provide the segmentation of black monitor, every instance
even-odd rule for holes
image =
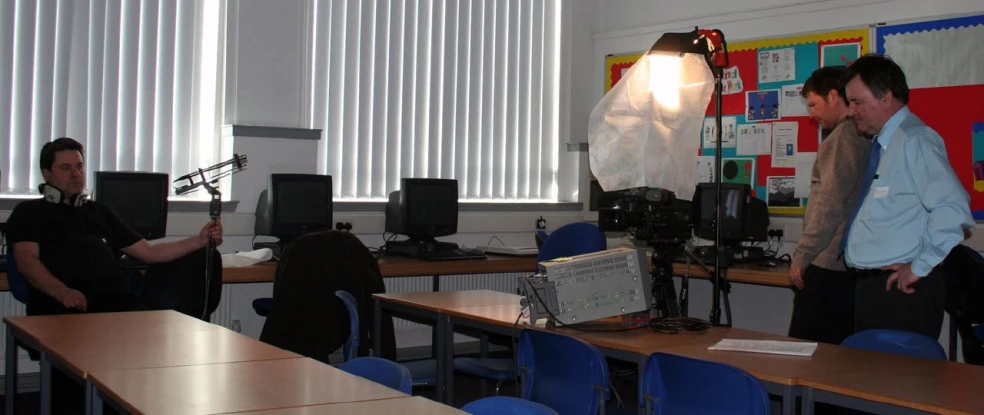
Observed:
[[[723,210],[722,221],[720,225],[722,237],[722,241],[731,243],[743,241],[745,232],[745,215],[751,192],[750,186],[746,184],[722,183],[722,201],[721,206]],[[716,188],[714,183],[699,183],[694,198],[695,220],[696,218],[695,228],[699,237],[706,239],[715,239],[716,205],[717,207]]]
[[[166,173],[98,171],[95,175],[95,200],[113,209],[122,219],[126,223],[148,240],[163,238],[166,234],[168,207],[168,196],[170,189],[169,177]]]
[[[284,240],[289,240],[309,232],[332,229],[332,205],[332,177],[328,175],[306,174],[270,174],[268,188],[260,194],[255,215],[254,234],[259,235],[273,236]]]
[[[457,234],[458,214],[458,181],[451,179],[430,179],[402,178],[400,191],[391,192],[386,208],[385,230],[390,233],[406,235],[413,241],[430,241],[437,237]]]

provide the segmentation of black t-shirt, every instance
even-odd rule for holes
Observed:
[[[112,209],[95,201],[88,201],[80,207],[52,203],[39,199],[19,203],[8,219],[6,232],[8,240],[12,245],[21,242],[36,242],[39,246],[40,260],[54,276],[71,288],[78,290],[88,297],[99,297],[98,293],[125,291],[123,280],[119,275],[116,251],[129,246],[142,239],[141,235],[124,223]],[[51,308],[60,308],[60,303],[29,285],[28,314],[46,314],[60,311]]]

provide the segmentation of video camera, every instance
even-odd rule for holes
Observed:
[[[664,189],[641,187],[602,193],[599,198],[599,227],[602,231],[627,232],[637,240],[653,244],[659,243],[670,244],[683,243],[691,238],[694,224],[694,211],[692,202],[677,199],[673,192]]]

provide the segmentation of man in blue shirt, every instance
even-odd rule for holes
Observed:
[[[855,331],[883,328],[913,331],[937,338],[941,330],[945,298],[944,279],[937,266],[964,237],[964,230],[973,225],[968,195],[953,172],[941,136],[918,119],[907,107],[909,92],[904,73],[896,63],[886,57],[867,55],[854,62],[844,75],[851,114],[860,131],[874,136],[858,196],[843,246],[846,263],[854,269],[857,277],[855,319]]]

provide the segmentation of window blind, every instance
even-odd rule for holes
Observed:
[[[458,178],[461,199],[495,201],[556,201],[559,147],[561,0],[375,0],[312,0],[309,25],[310,125],[323,130],[320,170],[334,177],[336,199],[381,199],[399,187],[400,177]]]
[[[96,170],[129,170],[167,172],[174,177],[214,163],[219,153],[220,57],[222,43],[224,2],[216,0],[89,0],[6,0],[0,3],[0,152],[4,153],[0,159],[0,192],[11,194],[32,194],[43,179],[37,162],[44,143],[61,136],[73,137],[84,145],[89,184]]]

